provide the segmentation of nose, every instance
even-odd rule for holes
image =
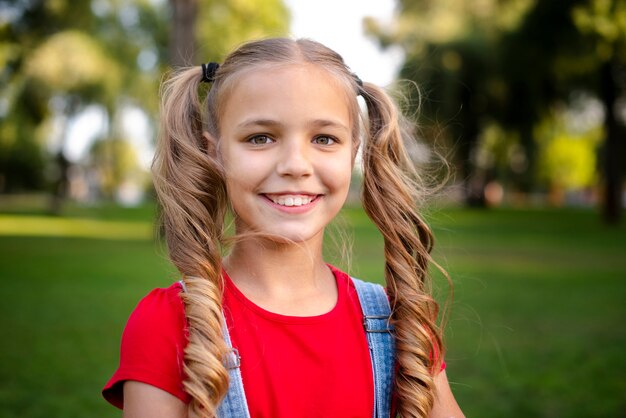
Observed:
[[[312,172],[311,151],[306,140],[294,138],[284,142],[281,150],[279,160],[276,166],[277,173],[282,176],[301,177],[309,176]]]

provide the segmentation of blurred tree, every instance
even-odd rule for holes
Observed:
[[[622,0],[565,0],[557,2],[526,0],[484,0],[472,2],[457,0],[400,0],[398,17],[391,27],[384,27],[374,20],[365,21],[366,27],[383,45],[400,44],[407,53],[401,76],[418,82],[427,100],[421,102],[422,122],[427,125],[444,126],[458,151],[458,158],[467,187],[469,203],[481,202],[481,183],[473,180],[476,176],[474,150],[481,131],[495,122],[504,129],[517,132],[524,154],[510,162],[515,181],[520,190],[529,191],[537,184],[533,128],[556,103],[570,101],[572,90],[588,90],[601,99],[606,110],[605,127],[604,177],[606,185],[604,212],[608,221],[616,221],[620,215],[621,185],[619,165],[624,150],[618,138],[619,128],[615,110],[618,97],[625,97],[626,27],[626,3]]]
[[[116,138],[100,139],[92,144],[89,154],[89,164],[96,172],[100,180],[100,190],[107,199],[112,199],[116,191],[122,183],[130,177],[139,167],[137,155],[134,149],[127,140]]]
[[[224,51],[252,36],[264,36],[285,33],[288,27],[287,10],[280,0],[219,2],[214,0],[200,3],[196,0],[172,0],[168,3],[150,0],[95,0],[76,2],[68,0],[0,0],[0,192],[44,187],[44,169],[46,161],[54,167],[47,173],[57,173],[61,183],[66,176],[61,173],[69,163],[65,155],[52,158],[47,154],[46,141],[50,140],[51,119],[62,119],[66,125],[89,104],[99,104],[109,118],[107,138],[124,138],[120,115],[130,107],[140,107],[152,118],[156,117],[158,102],[158,83],[164,70],[169,66],[173,51],[186,53],[186,61],[174,57],[176,65],[190,64],[196,49],[191,38],[197,31],[202,57],[221,57]],[[202,25],[199,31],[194,26],[196,16],[200,16]]]
[[[508,96],[508,102],[503,108],[508,116],[519,113],[519,98],[536,97],[530,103],[552,104],[557,101],[571,102],[572,91],[583,89],[591,92],[602,101],[605,111],[602,167],[604,186],[603,214],[606,222],[617,223],[621,215],[621,199],[622,187],[620,161],[625,162],[623,141],[619,141],[619,128],[616,113],[616,102],[619,97],[626,97],[626,6],[624,0],[564,0],[559,2],[537,2],[525,17],[523,23],[518,30],[503,37],[501,49],[504,53],[502,63],[508,81],[520,86],[524,90]],[[546,108],[539,107],[541,112],[528,119],[535,124]],[[520,124],[510,117],[502,120],[511,121],[519,128]]]
[[[588,71],[592,70],[596,76],[591,79],[591,88],[603,102],[606,114],[604,122],[605,136],[603,155],[603,176],[605,181],[603,214],[606,221],[610,223],[618,223],[622,214],[623,172],[622,164],[626,163],[626,150],[624,126],[626,120],[622,119],[620,128],[617,115],[617,98],[626,99],[626,2],[622,0],[590,0],[573,6],[570,11],[581,41],[587,48],[579,48],[565,58],[562,63],[562,68],[568,78],[578,85],[589,86]]]
[[[597,182],[597,147],[602,138],[602,127],[597,124],[573,128],[572,124],[567,122],[566,111],[560,110],[545,115],[534,131],[538,149],[538,179],[546,184],[551,193],[553,203],[562,203],[563,192],[578,190],[590,190]],[[572,115],[569,117],[575,117],[580,115]]]
[[[51,148],[55,156],[47,159],[54,195],[52,209],[57,211],[65,190],[69,161],[63,153],[68,121],[89,103],[101,103],[109,111],[115,107],[116,94],[120,92],[124,73],[104,41],[107,24],[100,26],[102,22],[92,11],[93,6],[103,2],[72,2],[65,0],[50,2],[34,0],[13,2],[0,1],[0,7],[4,12],[0,17],[0,51],[5,51],[0,56],[3,65],[0,74],[0,99],[5,103],[7,112],[0,115],[0,129],[19,132],[12,140],[12,146],[19,147],[26,143],[37,144],[39,158],[43,163],[47,150],[46,141],[50,141],[52,133],[50,119],[55,118],[61,122],[60,145]],[[10,162],[0,168],[0,174],[5,180],[4,191],[16,191],[25,171],[30,171],[39,178],[43,178],[29,163],[22,162],[20,170],[16,166],[17,160],[9,158]],[[40,189],[45,185],[41,181],[38,185],[30,184],[28,189]],[[19,129],[10,129],[17,124]],[[94,34],[103,35],[98,39]],[[125,50],[121,47],[113,50]]]
[[[224,2],[219,0],[206,0],[201,2],[199,17],[198,36],[198,50],[203,61],[207,58],[222,59],[231,50],[243,42],[253,39],[276,36],[284,36],[288,33],[290,17],[289,12],[282,0],[241,0]]]
[[[503,2],[492,0],[469,2],[454,0],[427,1],[423,0],[400,0],[398,18],[389,26],[383,26],[371,18],[365,21],[366,30],[377,38],[382,46],[400,44],[407,54],[399,77],[416,81],[420,91],[409,91],[412,101],[419,109],[420,120],[431,138],[447,138],[465,185],[467,203],[471,205],[484,205],[484,186],[493,174],[484,171],[482,167],[478,167],[476,147],[482,131],[496,122],[501,102],[506,99],[508,86],[504,76],[499,71],[499,42],[503,34],[514,30],[532,5],[532,0],[511,0]],[[511,164],[512,178],[521,189],[528,189],[530,183],[527,179],[531,159],[526,156]],[[531,118],[533,113],[521,110],[517,116]]]
[[[24,71],[25,81],[47,97],[57,97],[62,104],[62,115],[55,115],[63,120],[63,128],[60,134],[61,140],[56,151],[56,172],[52,182],[53,186],[51,209],[52,213],[59,213],[68,190],[68,186],[70,162],[65,154],[68,122],[82,110],[86,103],[101,102],[106,109],[112,109],[116,94],[119,90],[120,78],[120,70],[116,62],[107,55],[95,39],[81,31],[69,30],[54,34],[36,48],[26,60]]]
[[[195,63],[196,40],[195,37],[195,23],[198,10],[198,0],[169,0],[172,19],[172,26],[170,31],[169,56],[170,64],[175,67],[188,66]]]
[[[281,0],[243,0],[231,1],[207,0],[199,3],[195,0],[169,0],[172,19],[172,29],[170,33],[170,53],[169,62],[174,66],[189,65],[198,61],[219,60],[234,47],[247,40],[272,36],[283,36],[287,33],[289,25],[289,11]]]
[[[42,146],[44,142],[37,136],[37,129],[50,115],[48,104],[49,97],[36,86],[32,85],[23,72],[26,58],[49,36],[70,23],[87,31],[91,24],[88,2],[80,2],[69,9],[64,2],[22,1],[0,1],[0,76],[0,131],[2,135],[0,139],[0,191],[17,191],[27,189],[39,189],[44,187],[45,150]]]
[[[39,101],[33,99],[38,95],[30,86],[26,86],[33,94],[22,94],[15,98],[13,107],[9,107],[9,99],[4,96],[0,111],[0,191],[12,192],[41,189],[45,184],[44,178],[45,156],[40,142],[37,138],[36,127],[46,116],[47,108]]]

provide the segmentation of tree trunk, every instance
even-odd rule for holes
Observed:
[[[69,193],[69,171],[71,167],[71,163],[64,154],[64,150],[67,142],[69,133],[68,126],[69,122],[77,113],[81,103],[81,99],[76,95],[69,95],[66,98],[61,135],[62,140],[54,159],[54,163],[56,167],[56,176],[52,182],[52,192],[49,203],[49,212],[54,215],[61,215],[63,207]]]
[[[195,58],[195,22],[198,10],[198,0],[169,0],[172,16],[172,21],[170,33],[169,56],[170,64],[174,67],[189,66],[194,64]]]
[[[458,116],[462,128],[456,135],[460,140],[458,145],[463,166],[463,174],[465,190],[465,204],[469,207],[486,207],[484,192],[486,181],[484,173],[484,167],[479,167],[474,157],[478,143],[478,138],[480,131],[478,123],[477,112],[473,107],[473,93],[470,88],[463,86],[458,93],[461,104],[461,110]]]
[[[620,165],[621,145],[618,136],[618,127],[615,112],[615,105],[617,94],[616,74],[618,65],[616,57],[602,65],[601,74],[601,98],[606,110],[606,114],[604,123],[606,136],[605,141],[603,160],[605,185],[604,190],[603,215],[605,222],[612,224],[616,224],[620,221],[622,209],[621,200],[621,190],[622,186]]]

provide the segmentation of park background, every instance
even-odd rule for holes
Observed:
[[[156,234],[156,210],[148,168],[156,134],[158,82],[171,67],[221,60],[225,52],[246,39],[280,35],[313,36],[338,50],[363,79],[388,85],[401,99],[404,111],[416,119],[420,143],[411,148],[412,156],[435,190],[422,208],[437,237],[434,258],[447,270],[455,286],[452,300],[445,278],[433,271],[438,298],[451,301],[446,331],[448,375],[457,398],[468,417],[626,417],[626,228],[623,223],[626,113],[626,2],[619,0],[436,0],[314,2],[269,0],[90,0],[0,0],[0,335],[0,417],[121,417],[98,393],[117,365],[120,334],[130,311],[147,291],[178,279]],[[382,239],[358,205],[359,170],[355,170],[353,194],[337,227],[352,241],[352,261],[338,260],[331,242],[328,258],[359,277],[380,282],[383,276]],[[357,33],[368,41],[345,45]]]

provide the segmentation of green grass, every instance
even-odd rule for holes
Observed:
[[[455,383],[454,390],[469,416],[492,417],[510,416],[557,417],[607,417],[626,416],[626,351],[626,331],[622,325],[626,315],[626,229],[610,229],[599,223],[596,213],[581,211],[508,211],[492,212],[450,211],[440,214],[434,221],[440,241],[439,253],[455,281],[455,303],[447,332],[450,351],[447,357],[450,377]]]
[[[582,210],[508,210],[476,211],[461,209],[447,209],[428,213],[437,238],[436,259],[447,269],[454,282],[454,301],[446,333],[449,350],[447,354],[448,375],[458,400],[469,417],[626,417],[626,328],[626,227],[606,228],[594,212]],[[0,417],[115,417],[121,414],[99,397],[101,388],[116,366],[120,335],[126,320],[137,301],[153,287],[165,286],[176,279],[176,273],[166,261],[163,247],[154,243],[151,225],[154,208],[124,209],[109,206],[89,209],[71,207],[65,217],[46,217],[36,211],[5,208],[0,217],[0,348]],[[350,272],[368,280],[382,279],[382,241],[360,209],[345,210],[345,223],[354,229],[354,254]],[[334,262],[341,258],[340,252],[329,247],[328,256]],[[444,279],[437,275],[438,289],[445,290]]]

